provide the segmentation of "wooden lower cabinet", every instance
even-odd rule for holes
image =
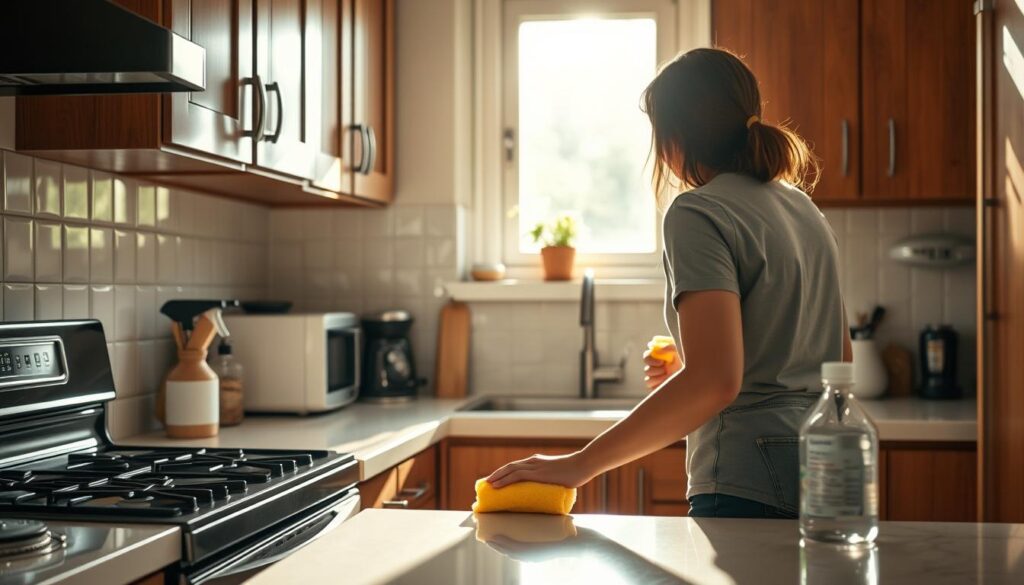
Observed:
[[[609,512],[622,514],[664,516],[686,516],[690,509],[686,498],[687,480],[685,465],[685,447],[671,447],[654,453],[615,470],[616,475],[611,508]]]
[[[914,521],[977,521],[977,453],[974,443],[936,445],[927,443],[883,445],[882,471],[880,493],[882,500],[882,516],[883,520]]]
[[[438,447],[434,446],[423,451],[411,458],[359,484],[362,508],[431,509],[438,509]]]
[[[884,520],[917,521],[976,521],[976,451],[974,443],[896,443],[882,443],[879,464],[880,517]],[[659,451],[600,476],[579,490],[574,513],[602,513],[662,516],[686,516],[689,510],[686,494],[685,445],[679,444]],[[474,482],[506,463],[538,453],[551,455],[566,454],[581,448],[585,443],[581,441],[540,441],[533,439],[458,438],[448,440],[442,446],[443,509],[469,510],[475,498]]]

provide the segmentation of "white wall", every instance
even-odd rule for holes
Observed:
[[[399,0],[397,4],[396,39],[397,46],[396,113],[397,180],[396,199],[399,203],[413,205],[447,203],[468,199],[467,186],[470,175],[470,110],[468,106],[471,89],[468,63],[470,38],[469,0]]]

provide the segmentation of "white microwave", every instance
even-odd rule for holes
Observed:
[[[248,314],[224,314],[224,320],[230,335],[234,353],[245,369],[243,392],[245,410],[249,412],[273,412],[307,414],[327,411],[343,407],[357,399],[359,386],[362,343],[359,317],[351,313],[333,312],[325,313]]]

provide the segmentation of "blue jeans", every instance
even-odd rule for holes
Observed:
[[[795,519],[796,515],[773,506],[752,500],[723,494],[700,494],[689,498],[690,508],[689,517],[748,518]]]

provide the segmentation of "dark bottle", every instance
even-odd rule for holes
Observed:
[[[963,393],[957,383],[957,354],[958,336],[954,329],[947,325],[934,326],[929,325],[920,333],[919,352],[922,378],[921,397],[932,399],[958,399]]]

